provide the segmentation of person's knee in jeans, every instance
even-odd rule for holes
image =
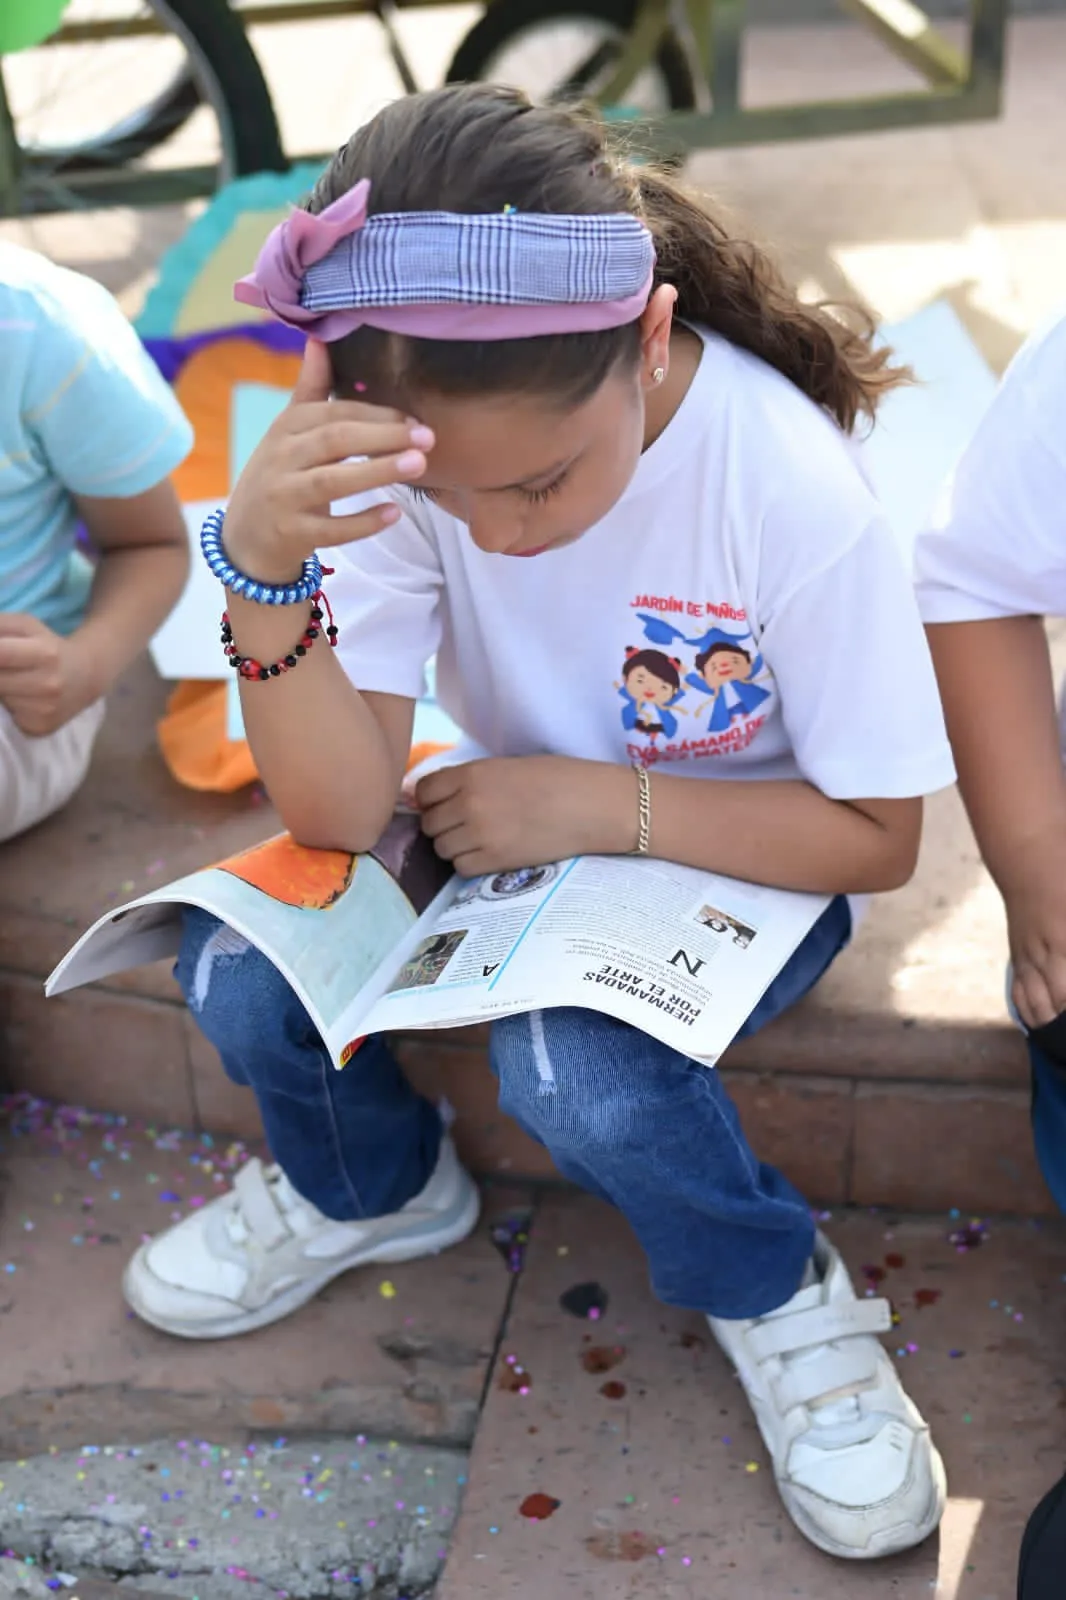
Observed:
[[[259,949],[214,916],[197,907],[185,907],[183,918],[183,937],[174,973],[190,1011],[202,1032],[218,1052],[227,1075],[240,1086],[255,1087],[257,1066],[276,1055],[270,1048],[271,1038],[295,1044],[294,1029],[306,1032],[306,1016],[294,992],[273,963]]]
[[[272,1158],[301,1196],[329,1219],[348,1222],[382,1216],[400,1209],[427,1184],[441,1155],[442,1127],[438,1108],[412,1089],[383,1036],[367,1038],[343,1071],[338,1071],[328,1048],[296,992],[263,953],[223,923],[199,909],[188,907],[176,974],[196,1022],[218,1052],[230,1080],[254,1092]]]

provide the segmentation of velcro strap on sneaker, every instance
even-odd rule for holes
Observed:
[[[881,1299],[850,1300],[829,1304],[767,1320],[749,1331],[746,1342],[756,1361],[761,1362],[771,1357],[792,1354],[820,1345],[857,1335],[888,1332],[892,1325],[890,1304]]]
[[[773,1383],[773,1390],[779,1410],[784,1413],[795,1407],[823,1400],[841,1391],[855,1391],[874,1383],[878,1375],[877,1363],[868,1348],[826,1351],[822,1356],[792,1366]]]
[[[264,1175],[262,1163],[257,1158],[248,1162],[238,1173],[234,1181],[234,1187],[243,1217],[250,1234],[264,1250],[274,1249],[290,1237],[290,1231]]]

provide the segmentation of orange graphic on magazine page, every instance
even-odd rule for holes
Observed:
[[[220,864],[221,868],[267,894],[280,903],[304,909],[324,910],[336,903],[351,885],[357,866],[357,855],[346,851],[312,849],[298,844],[287,834],[268,841]]]

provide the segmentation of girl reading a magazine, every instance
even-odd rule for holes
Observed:
[[[797,301],[766,258],[664,175],[614,157],[597,126],[502,89],[477,85],[412,96],[386,108],[341,150],[307,204],[274,233],[238,294],[310,335],[301,381],[205,539],[205,554],[228,590],[224,645],[241,673],[242,709],[259,770],[287,828],[306,845],[366,851],[385,828],[400,791],[425,664],[436,656],[438,697],[480,754],[424,775],[416,790],[424,830],[463,876],[499,873],[587,853],[644,853],[766,884],[831,894],[831,904],[746,1024],[752,1032],[806,994],[851,937],[851,897],[903,884],[914,867],[924,794],[953,780],[937,694],[906,571],[845,437],[900,377],[868,337]],[[561,1173],[622,1209],[644,1247],[659,1298],[704,1312],[749,1393],[789,1513],[810,1540],[841,1557],[874,1558],[919,1542],[937,1526],[946,1496],[942,1464],[876,1335],[891,1325],[885,1302],[856,1298],[840,1258],[789,1181],[751,1152],[718,1074],[595,1012],[559,1008],[497,1022],[491,1048],[503,1107],[550,1150]],[[478,1201],[433,1108],[410,1089],[380,1038],[338,1074],[300,1005],[271,964],[201,913],[189,912],[178,972],[193,1011],[233,1078],[256,1091],[276,1167],[247,1166],[232,1191],[138,1251],[125,1280],[131,1305],[153,1324],[188,1338],[233,1335],[283,1317],[348,1268],[441,1250],[474,1227]],[[720,728],[689,716],[700,649],[716,628],[759,670],[760,696],[736,696]],[[671,719],[619,718],[617,663],[665,637],[678,667]]]

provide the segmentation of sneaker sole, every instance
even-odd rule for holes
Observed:
[[[139,1293],[138,1278],[154,1278],[147,1261],[148,1243],[141,1246],[128,1264],[123,1280],[123,1292],[128,1305],[140,1319],[162,1332],[185,1339],[214,1340],[238,1336],[273,1324],[303,1307],[335,1279],[356,1268],[375,1264],[390,1265],[438,1254],[466,1239],[476,1227],[481,1209],[480,1192],[468,1178],[460,1197],[462,1206],[457,1213],[450,1213],[442,1226],[433,1226],[368,1248],[323,1264],[322,1270],[313,1277],[304,1278],[258,1309],[207,1321],[200,1319],[186,1321],[159,1316]]]
[[[929,1502],[920,1518],[909,1524],[896,1524],[880,1538],[873,1538],[868,1546],[861,1549],[843,1545],[829,1537],[810,1517],[803,1503],[792,1498],[788,1485],[776,1480],[783,1504],[796,1526],[812,1544],[824,1552],[840,1559],[859,1560],[876,1560],[902,1553],[918,1546],[933,1534],[942,1520],[947,1500],[946,1472],[939,1452],[931,1445],[931,1463],[932,1481]]]

